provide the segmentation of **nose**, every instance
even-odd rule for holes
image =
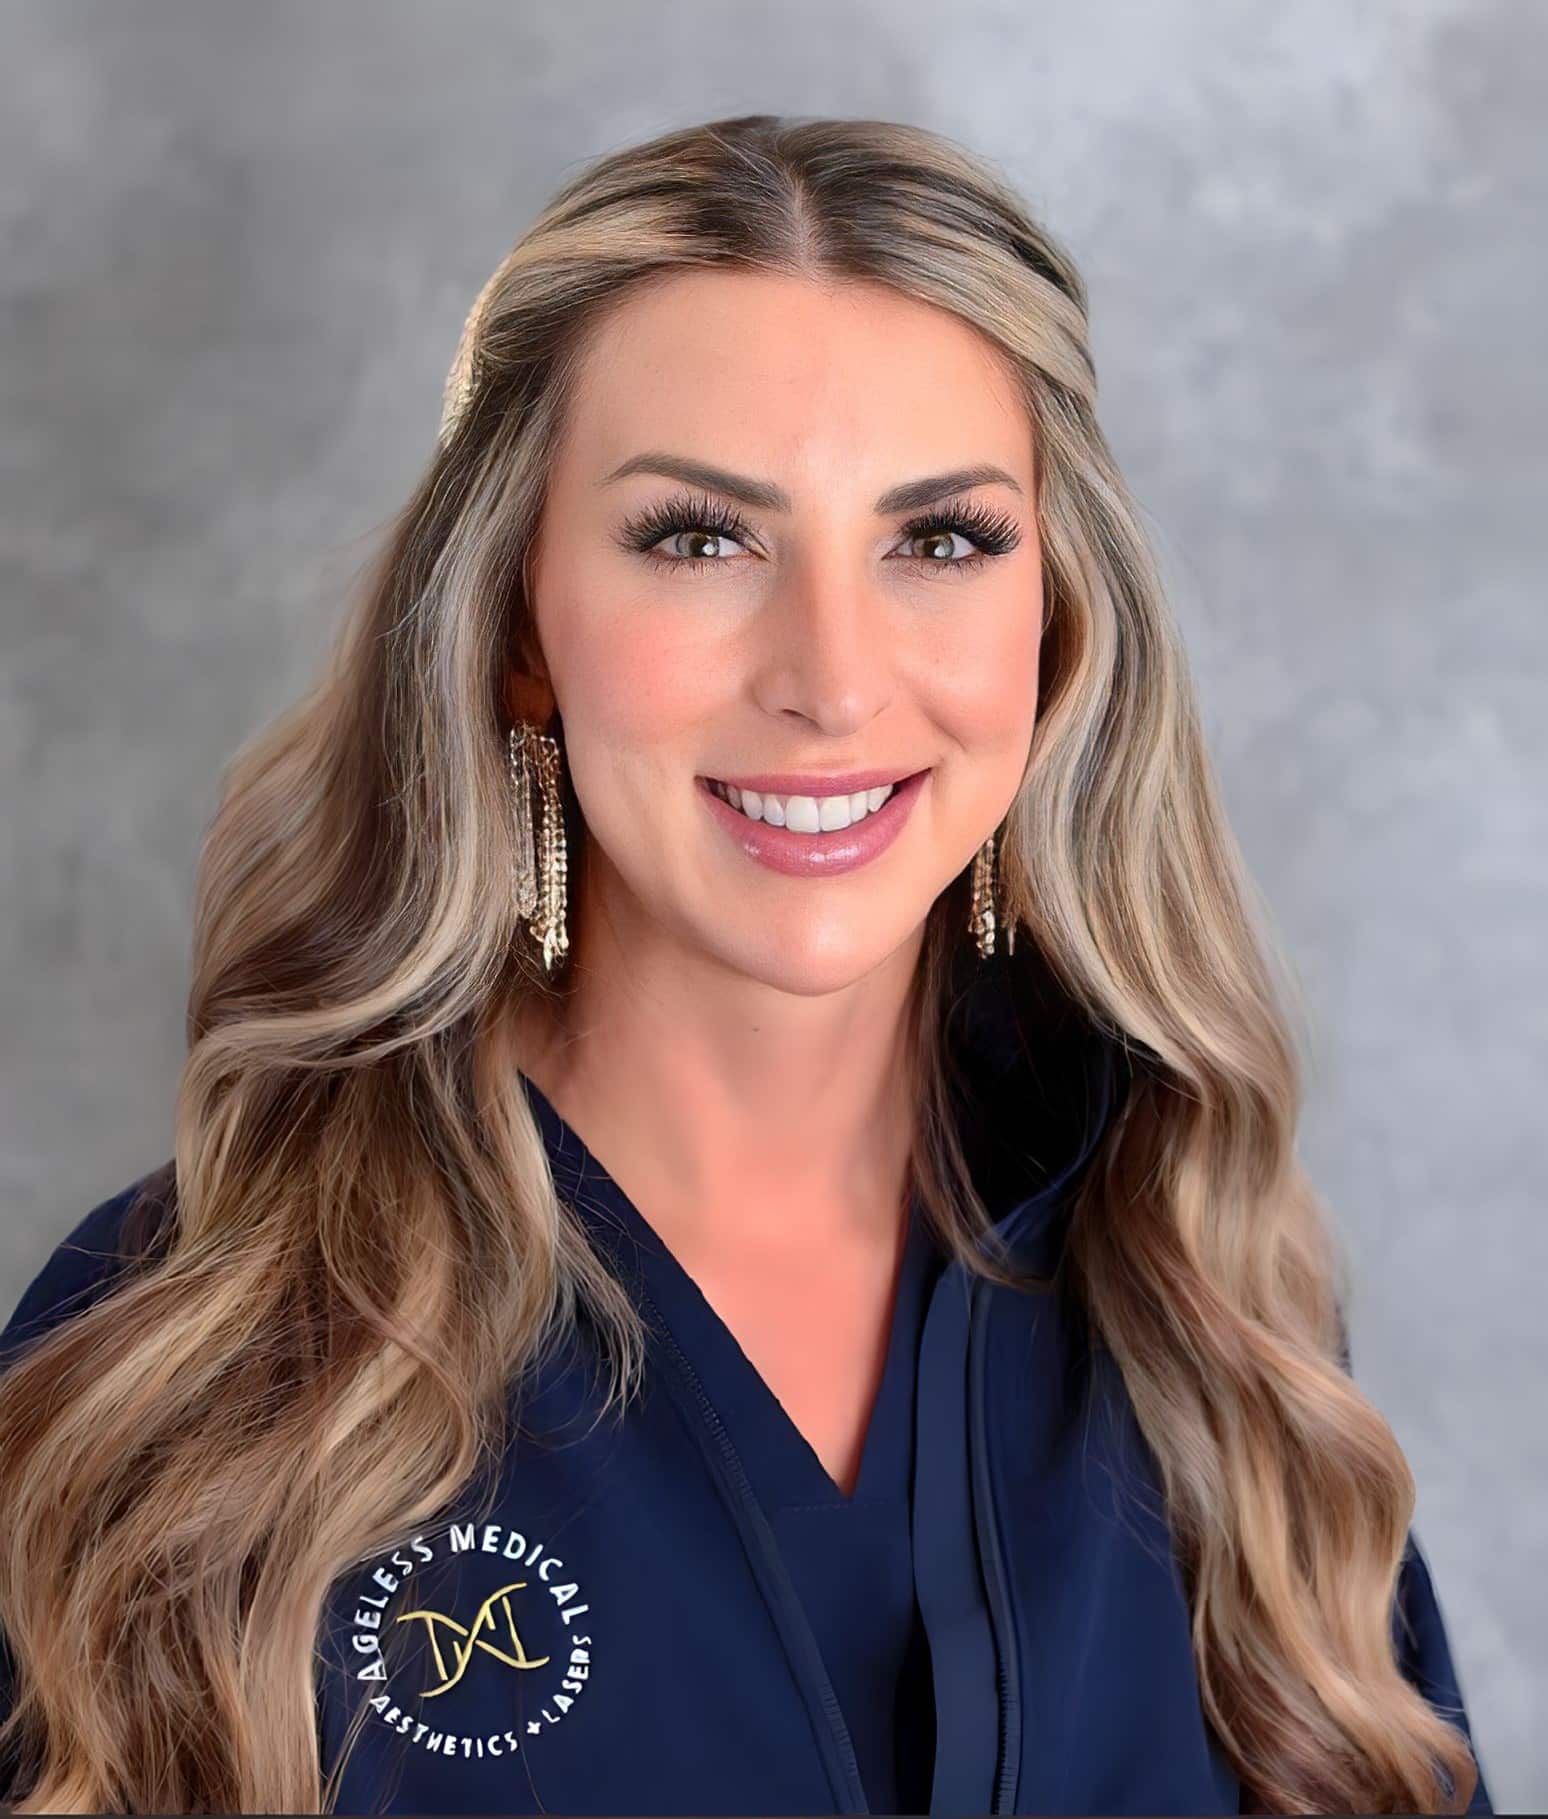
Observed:
[[[760,610],[756,634],[756,695],[769,713],[797,717],[841,738],[868,723],[890,702],[894,687],[894,640],[899,634],[894,611],[879,589],[853,572],[824,572],[815,564],[785,577]]]

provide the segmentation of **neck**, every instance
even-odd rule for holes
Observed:
[[[712,1234],[719,1241],[766,1240],[771,1231],[801,1244],[890,1240],[907,1205],[916,1104],[909,1007],[917,949],[897,953],[857,983],[827,994],[799,995],[710,966],[700,974],[675,956],[630,953],[628,966],[602,942],[575,943],[563,1007],[530,1006],[518,1028],[518,1064],[635,1203],[686,1239]]]

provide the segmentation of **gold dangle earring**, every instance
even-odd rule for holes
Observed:
[[[517,916],[528,924],[533,940],[541,946],[545,970],[551,973],[569,948],[566,924],[567,894],[567,855],[559,784],[560,756],[557,741],[524,719],[509,729],[508,752],[514,815],[513,896]],[[534,780],[540,789],[541,811],[535,838],[531,797]]]
[[[975,938],[980,958],[986,960],[995,952],[996,928],[1002,920],[1005,925],[1007,954],[1014,954],[1015,924],[1002,904],[997,918],[995,895],[996,867],[996,835],[992,833],[975,855],[972,873],[972,907],[968,925]]]

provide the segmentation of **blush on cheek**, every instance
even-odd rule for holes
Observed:
[[[643,627],[620,635],[614,627],[588,644],[586,657],[573,678],[573,692],[596,736],[614,746],[645,751],[681,745],[690,764],[706,722],[712,722],[717,709],[736,695],[736,678],[725,658],[705,649],[702,642],[651,635]]]

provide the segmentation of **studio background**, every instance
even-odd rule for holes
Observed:
[[[83,1212],[171,1155],[195,861],[225,761],[310,680],[353,578],[433,449],[443,377],[472,296],[557,184],[597,153],[687,122],[747,111],[878,116],[935,127],[999,163],[1088,276],[1103,422],[1151,528],[1196,670],[1211,746],[1236,829],[1300,977],[1315,1029],[1302,1151],[1352,1254],[1354,1374],[1394,1427],[1419,1483],[1415,1522],[1432,1563],[1485,1769],[1502,1812],[1548,1806],[1548,1411],[1545,875],[1548,481],[1542,303],[1548,292],[1548,158],[1540,125],[1548,6],[1527,0],[1242,6],[1233,0],[727,3],[509,5],[29,0],[0,9],[0,574],[3,578],[4,865],[0,1285],[5,1310]]]

